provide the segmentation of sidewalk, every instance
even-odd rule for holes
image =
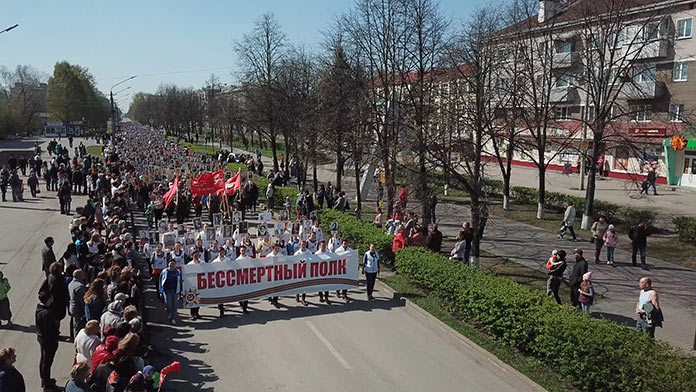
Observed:
[[[675,187],[664,185],[657,185],[658,196],[653,196],[652,189],[648,196],[640,197],[638,185],[632,181],[610,178],[604,178],[596,180],[596,199],[632,208],[650,210],[666,217],[677,216],[685,216],[696,217],[696,197],[689,187]],[[546,171],[546,191],[553,191],[585,198],[585,191],[580,190],[580,178],[578,174],[565,175],[556,171]],[[523,186],[538,189],[538,170],[531,168],[514,166],[512,170],[511,186]],[[485,172],[487,177],[502,180],[502,175],[497,165],[487,164]]]
[[[657,338],[692,352],[696,325],[696,271],[663,261],[648,257],[649,271],[631,265],[630,252],[616,248],[614,267],[604,264],[594,265],[594,246],[586,242],[572,242],[557,239],[556,234],[534,226],[491,215],[487,224],[482,250],[490,254],[510,260],[545,273],[545,263],[552,249],[564,249],[568,254],[569,272],[574,264],[572,253],[575,248],[583,249],[593,275],[593,282],[599,295],[592,310],[595,316],[608,318],[631,328],[635,327],[635,306],[639,295],[638,280],[644,276],[651,277],[665,315],[665,326],[656,331]],[[666,191],[664,187],[658,187],[658,196],[647,199],[634,199],[627,192],[630,183],[620,180],[610,179],[597,182],[598,198],[621,205],[654,210],[665,216],[677,215],[696,216],[696,198],[693,194],[675,191]],[[436,213],[442,220],[437,224],[446,237],[455,238],[463,222],[470,221],[470,211],[468,207],[439,202]],[[582,196],[585,192],[577,190],[580,178],[576,175],[568,177],[556,172],[549,172],[547,176],[547,189]],[[536,171],[514,167],[513,184],[537,188]],[[318,180],[323,183],[336,180],[334,172],[329,165],[318,167]],[[344,180],[344,189],[352,197],[355,193],[353,177]],[[271,159],[263,156],[264,166],[272,167]],[[650,256],[650,239],[646,253]],[[570,303],[569,298],[562,298],[564,303]],[[602,258],[606,258],[606,250],[602,250]],[[494,177],[493,169],[489,174]],[[627,237],[619,241],[628,241]]]

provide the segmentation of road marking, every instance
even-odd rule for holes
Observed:
[[[334,356],[343,366],[346,370],[352,370],[352,367],[350,365],[326,338],[309,320],[305,322],[312,331],[321,341],[328,349]]]

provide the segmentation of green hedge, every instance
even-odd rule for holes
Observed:
[[[320,223],[322,228],[326,236],[330,235],[331,226],[332,222],[336,222],[339,227],[339,233],[342,239],[349,241],[349,246],[364,252],[369,249],[369,244],[374,242],[383,262],[389,265],[394,264],[394,254],[392,250],[393,236],[388,234],[382,229],[376,227],[369,223],[356,220],[354,216],[335,210],[325,209],[319,211]]]
[[[696,244],[696,218],[684,217],[673,217],[672,221],[675,225],[678,232],[680,241],[687,243]]]
[[[610,223],[622,223],[628,226],[633,226],[638,224],[642,220],[646,221],[650,227],[652,226],[656,218],[655,212],[644,210],[638,210],[628,207],[624,207],[611,203],[598,200],[594,201],[594,220],[601,216],[605,216]],[[567,194],[547,191],[545,197],[545,206],[563,212],[568,202],[572,202],[576,209],[578,217],[582,216],[586,198],[582,197],[572,196]],[[523,204],[536,204],[538,200],[538,189],[519,186],[511,186],[510,191],[510,195],[511,199]],[[489,179],[484,181],[484,192],[490,195],[502,196],[503,192],[503,183],[499,180],[491,180]]]
[[[620,326],[610,321],[593,319],[568,306],[559,306],[548,297],[505,278],[495,276],[479,269],[467,266],[421,248],[408,247],[396,253],[396,265],[398,272],[406,275],[414,282],[429,289],[445,303],[453,313],[474,324],[506,343],[550,365],[553,369],[570,378],[579,389],[587,391],[696,391],[696,360],[669,346],[631,328]]]
[[[293,204],[293,209],[291,212],[291,217],[294,210],[295,204],[297,196],[299,192],[296,187],[290,187],[276,186],[274,193],[274,209],[280,209],[285,200],[286,196],[290,196],[290,198]],[[257,186],[258,186],[260,198],[266,199],[265,195],[266,189],[270,180],[266,177],[260,176]]]

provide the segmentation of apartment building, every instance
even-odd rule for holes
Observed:
[[[595,112],[588,91],[592,89],[587,85],[588,53],[600,38],[608,42],[632,64],[622,68],[620,74],[610,74],[609,78],[623,78],[615,104],[610,109],[612,120],[604,133],[611,135],[602,144],[602,172],[610,177],[640,179],[645,176],[650,166],[657,169],[659,183],[696,187],[696,131],[692,134],[687,125],[696,119],[696,41],[693,35],[696,2],[672,0],[573,0],[540,0],[539,14],[519,25],[535,31],[541,39],[545,39],[552,65],[550,70],[540,70],[540,76],[554,79],[549,96],[553,120],[549,124],[550,142],[545,154],[551,170],[562,170],[568,163],[576,170],[581,150],[594,148],[588,124],[592,122]],[[611,4],[621,6],[622,25],[619,33],[603,35],[603,31],[588,31],[587,1],[595,2],[593,8],[600,12]],[[529,151],[515,154],[513,163],[517,165],[533,166]],[[685,147],[681,150],[674,150],[670,139],[676,135],[684,135]]]

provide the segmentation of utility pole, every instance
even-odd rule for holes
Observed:
[[[113,97],[114,93],[113,92],[114,87],[133,79],[137,76],[135,75],[132,76],[127,78],[113,85],[110,90],[110,98],[111,110],[112,128],[112,132],[116,130],[117,119],[116,118],[116,114]]]

